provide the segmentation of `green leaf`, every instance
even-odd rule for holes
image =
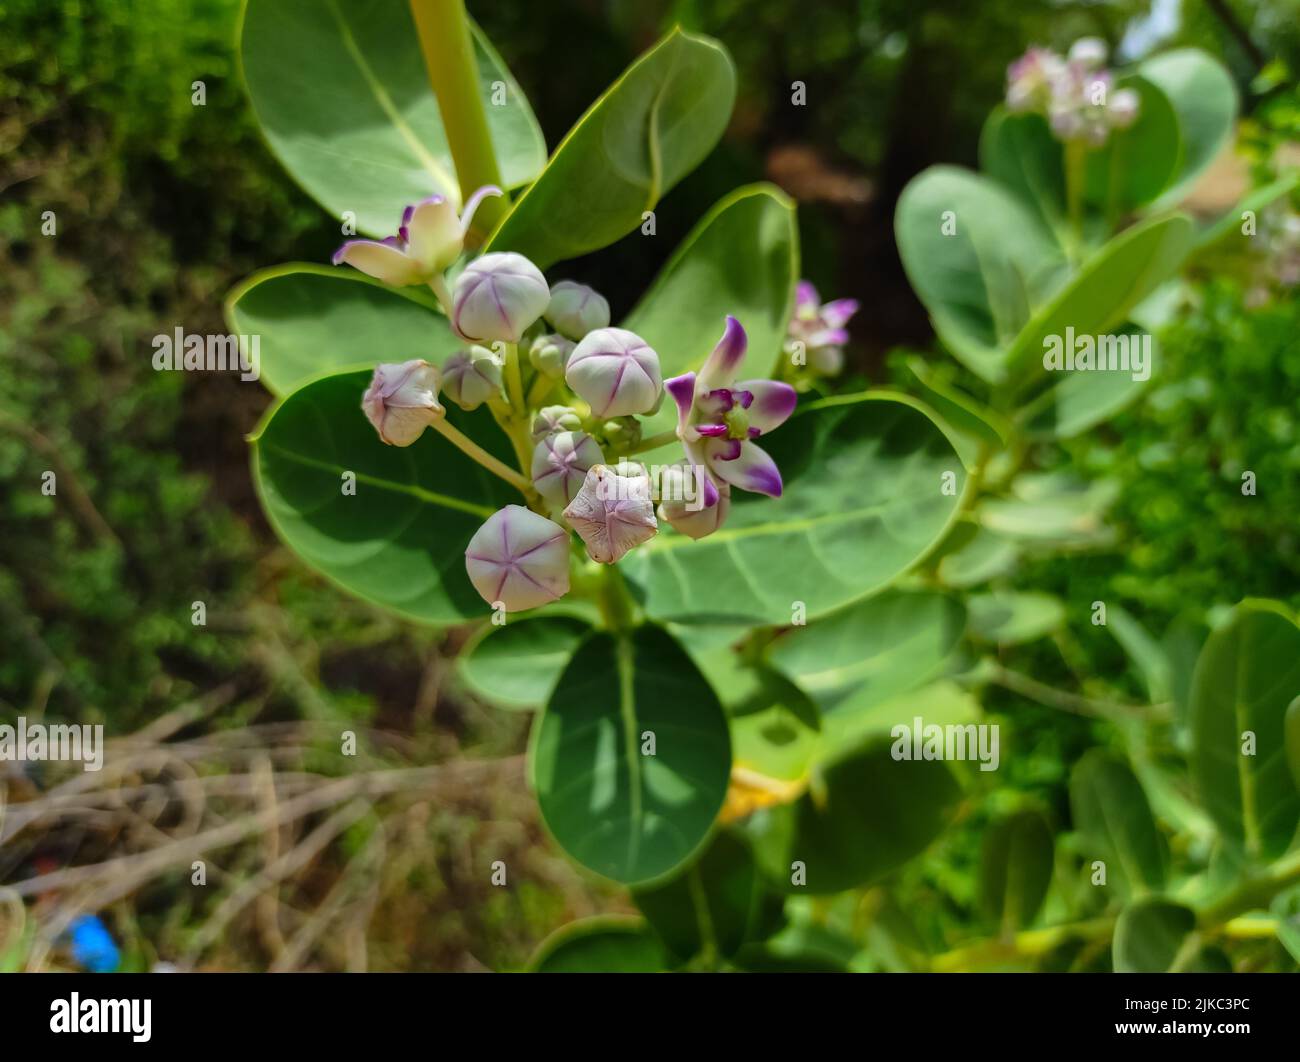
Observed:
[[[1227,845],[1253,859],[1273,859],[1289,847],[1300,819],[1300,794],[1288,771],[1283,719],[1300,686],[1300,627],[1274,602],[1246,601],[1235,609],[1229,622],[1212,633],[1202,649],[1193,677],[1190,720],[1193,743],[1189,766],[1202,803]],[[1242,753],[1245,732],[1254,733],[1254,755]]]
[[[815,699],[823,712],[833,712],[850,694],[860,704],[879,702],[922,685],[938,674],[960,640],[967,620],[961,602],[942,593],[886,591],[808,625],[792,627],[777,637],[768,650],[769,662]]]
[[[1116,973],[1213,972],[1231,972],[1231,966],[1220,951],[1203,947],[1196,931],[1196,916],[1190,908],[1154,897],[1136,900],[1122,911],[1116,924],[1113,943],[1113,966]]]
[[[803,408],[762,443],[781,468],[785,484],[783,498],[774,500],[734,491],[731,513],[724,528],[700,541],[664,531],[621,562],[651,617],[692,622],[736,621],[790,623],[793,602],[803,602],[810,620],[883,588],[917,562],[942,538],[961,503],[968,477],[951,443],[921,405],[902,396],[878,392],[817,401]],[[951,473],[955,494],[944,494],[945,473]]]
[[[815,702],[798,686],[770,667],[754,667],[749,670],[759,681],[750,695],[729,711],[734,757],[733,778],[742,770],[749,771],[778,782],[795,783],[803,780],[820,749],[822,718]]]
[[[1112,604],[1108,610],[1106,626],[1142,676],[1150,699],[1154,704],[1166,701],[1172,697],[1171,673],[1169,660],[1160,644],[1135,617],[1118,604]]]
[[[818,791],[807,793],[795,803],[761,810],[745,821],[760,865],[782,892],[820,894],[836,892],[877,881],[923,851],[946,826],[961,792],[946,763],[938,760],[897,760],[892,757],[890,740],[884,738],[825,768]],[[807,885],[794,885],[791,879],[794,862],[804,864]]]
[[[727,52],[717,41],[675,29],[635,62],[592,106],[560,143],[543,172],[522,196],[488,242],[488,251],[513,251],[528,256],[543,270],[555,262],[581,256],[613,243],[642,224],[644,211],[652,211],[662,197],[705,158],[725,130],[735,97],[735,72]]]
[[[1188,48],[1168,51],[1143,61],[1137,69],[1141,76],[1159,88],[1172,106],[1178,124],[1182,149],[1173,181],[1156,206],[1175,204],[1181,200],[1228,143],[1235,127],[1238,105],[1237,90],[1231,75],[1221,62],[1201,50]]]
[[[1121,233],[1088,258],[1074,276],[1047,300],[1035,305],[1034,313],[1011,345],[1005,359],[1005,371],[1016,380],[1034,381],[1042,374],[1046,340],[1065,336],[1067,327],[1077,336],[1100,336],[1128,321],[1131,311],[1179,269],[1195,241],[1195,227],[1188,217],[1177,214],[1147,220]]]
[[[1159,348],[1155,338],[1131,323],[1108,335],[1125,344],[1122,355],[1116,348],[1114,358],[1131,357],[1130,350],[1144,349],[1143,371],[1147,379],[1134,378],[1136,370],[1079,369],[1051,374],[1057,381],[1033,402],[1027,411],[1027,431],[1038,438],[1069,439],[1111,418],[1136,400],[1150,384]],[[1099,351],[1099,357],[1109,358],[1109,352]]]
[[[436,193],[459,203],[460,193],[436,98],[433,94],[408,5],[396,2],[360,4],[342,0],[246,0],[239,38],[243,74],[254,110],[271,148],[292,177],[334,217],[353,213],[358,231],[381,237],[395,233],[404,207]],[[472,27],[481,95],[503,180],[512,189],[533,179],[545,164],[546,146],[522,91],[477,27]],[[506,84],[506,105],[491,106],[494,81]]]
[[[371,377],[369,370],[332,375],[303,386],[272,407],[252,441],[254,482],[265,513],[278,536],[307,564],[351,593],[413,620],[448,624],[486,615],[488,608],[468,580],[463,551],[483,520],[502,505],[519,501],[518,494],[430,429],[410,448],[383,445],[360,408],[360,399]],[[505,461],[509,446],[484,411],[467,415],[451,407],[447,419]],[[356,473],[356,496],[342,493],[345,472]]]
[[[1295,962],[1300,963],[1300,885],[1294,885],[1274,896],[1270,906],[1270,913],[1275,921],[1277,937]]]
[[[530,971],[538,973],[650,973],[669,972],[671,961],[663,943],[641,920],[614,916],[599,916],[578,921],[565,926],[543,941],[530,964]]]
[[[985,916],[1006,935],[1033,922],[1045,899],[1051,882],[1054,862],[1053,836],[1045,816],[1037,809],[1025,808],[995,821],[985,830],[981,851],[980,882],[981,903]]]
[[[1124,896],[1162,890],[1165,880],[1165,848],[1155,824],[1145,792],[1127,764],[1102,750],[1090,750],[1073,768],[1069,785],[1071,811],[1075,828],[1086,841],[1085,864],[1099,859],[1107,864],[1107,884]]]
[[[1285,745],[1288,765],[1297,789],[1300,789],[1300,696],[1297,696],[1290,704],[1285,715],[1284,725]]]
[[[1045,475],[1021,474],[1013,485],[1014,496],[989,499],[980,506],[980,518],[984,527],[993,532],[1016,540],[1053,542],[1059,545],[1091,542],[1105,533],[1104,515],[1118,494],[1119,486],[1114,480],[1080,481],[1066,475]]]
[[[1017,545],[1004,537],[978,525],[968,525],[974,530],[962,544],[944,554],[938,566],[937,574],[943,585],[956,589],[971,588],[1010,572],[1015,566],[1020,554]]]
[[[1012,114],[1001,104],[990,113],[982,129],[979,147],[981,168],[1024,201],[1033,205],[1044,224],[1057,235],[1058,242],[1065,243],[1068,229],[1063,146],[1053,135],[1045,119],[1038,114]]]
[[[718,202],[684,239],[622,326],[640,335],[659,354],[664,378],[699,368],[723,333],[725,315],[732,314],[745,326],[749,349],[737,377],[770,376],[780,354],[792,308],[798,269],[798,239],[794,203],[777,187],[759,184],[740,188]]]
[[[817,751],[819,761],[837,758],[873,739],[892,732],[898,726],[912,727],[916,718],[921,718],[925,726],[964,726],[980,718],[979,704],[969,692],[951,681],[941,679],[918,689],[910,690],[883,701],[870,697],[870,689],[850,696],[822,720],[821,735]]]
[[[600,632],[583,643],[570,661],[534,729],[529,755],[530,775],[546,827],[570,856],[590,869],[625,884],[643,884],[666,874],[690,858],[706,837],[726,794],[731,764],[730,740],[725,717],[716,695],[680,646],[662,629],[648,625],[620,638]],[[654,755],[643,754],[647,732],[654,736]]]
[[[1010,427],[1000,415],[980,405],[977,401],[943,378],[921,359],[913,357],[907,360],[907,366],[917,381],[922,393],[920,397],[945,423],[967,469],[973,470],[979,465],[983,452],[996,453],[1004,448]]]
[[[633,891],[633,899],[647,919],[677,957],[684,960],[701,953],[714,956],[731,956],[746,942],[758,920],[763,893],[762,884],[748,841],[734,832],[726,831],[717,834],[701,857],[680,873],[661,884]]]
[[[1205,226],[1199,231],[1197,240],[1199,252],[1204,253],[1233,237],[1249,246],[1257,233],[1243,233],[1243,216],[1247,212],[1257,215],[1275,201],[1293,192],[1300,184],[1300,171],[1289,171],[1270,183],[1247,193],[1237,205],[1223,214],[1219,219]],[[1256,252],[1249,250],[1245,252],[1253,257]]]
[[[1137,121],[1127,129],[1113,131],[1102,148],[1086,152],[1084,197],[1087,207],[1105,219],[1107,234],[1127,215],[1152,202],[1168,188],[1176,173],[1183,146],[1177,116],[1169,100],[1161,90],[1144,78],[1130,74],[1117,79],[1115,89],[1131,89],[1137,93],[1140,101]]]
[[[1035,592],[994,591],[969,597],[967,601],[969,616],[969,630],[972,636],[982,641],[1002,646],[1022,644],[1043,637],[1062,625],[1065,620],[1064,605],[1053,595]]]
[[[1047,302],[1066,280],[1066,260],[1060,246],[1036,215],[996,181],[953,167],[941,166],[929,168],[909,183],[900,197],[895,214],[896,240],[909,281],[928,311],[941,339],[963,363],[987,381],[996,382],[1004,376],[1004,353],[1031,318],[1034,308]]]
[[[410,295],[407,289],[393,289],[350,269],[297,263],[260,271],[233,289],[226,300],[225,317],[231,331],[242,336],[258,336],[261,380],[270,392],[281,397],[315,377],[365,362],[401,362],[419,357],[437,364],[463,345],[452,333],[444,317],[433,311],[433,300]]]
[[[500,628],[488,623],[458,656],[459,671],[463,679],[474,691],[502,708],[540,709],[547,702],[556,683],[580,642],[591,631],[589,625],[575,618],[566,616],[535,616],[521,620],[512,620]]]

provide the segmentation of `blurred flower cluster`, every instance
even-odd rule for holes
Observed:
[[[1054,135],[1064,142],[1082,142],[1094,148],[1104,145],[1113,130],[1129,128],[1138,118],[1140,99],[1135,89],[1114,87],[1114,74],[1105,68],[1108,52],[1105,43],[1097,38],[1082,38],[1074,42],[1066,57],[1045,48],[1033,47],[1008,67],[1006,105],[1013,113],[1036,113],[1046,117]]]

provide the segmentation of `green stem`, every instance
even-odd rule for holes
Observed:
[[[428,281],[428,285],[437,298],[449,322],[452,320],[453,302],[451,293],[442,274],[437,273]]]
[[[603,569],[597,601],[605,628],[612,631],[621,631],[630,630],[634,625],[635,605],[628,591],[620,571],[617,565],[602,565]]]
[[[527,395],[527,405],[529,409],[541,408],[544,404],[544,400],[554,387],[556,381],[551,379],[539,371]]]
[[[435,94],[457,175],[462,202],[483,185],[501,185],[501,177],[479,88],[478,70],[464,0],[409,0],[431,85]],[[504,217],[508,209],[508,201],[503,197],[489,197],[482,202],[473,220],[472,232],[482,239]]]
[[[1065,145],[1065,155],[1067,206],[1074,243],[1071,257],[1077,261],[1082,257],[1083,235],[1083,193],[1086,174],[1086,144],[1079,140],[1068,140]]]
[[[527,498],[536,494],[530,481],[479,446],[443,418],[433,422],[433,427],[463,452],[485,468],[520,490]]]
[[[518,347],[516,343],[504,343],[504,356],[507,392],[512,409],[516,417],[526,417],[528,408],[525,404],[522,382],[522,374],[519,362]]]
[[[646,452],[674,442],[678,438],[676,430],[668,430],[643,439],[637,444],[624,451],[624,455],[629,455]]]

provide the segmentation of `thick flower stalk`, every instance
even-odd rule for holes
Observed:
[[[690,372],[667,381],[665,387],[678,406],[677,436],[683,444],[689,464],[703,467],[713,486],[726,485],[779,498],[784,488],[777,464],[754,440],[780,426],[793,412],[798,400],[794,388],[783,382],[759,379],[734,382],[747,348],[747,335],[737,319],[728,315],[723,335],[698,375]],[[706,488],[706,507],[717,502],[710,499]]]
[[[1081,38],[1074,43],[1067,58],[1044,48],[1033,47],[1008,67],[1006,103],[1009,110],[1018,113],[1037,113],[1046,117],[1055,137],[1067,143],[1080,143],[1093,148],[1103,146],[1113,130],[1128,128],[1136,121],[1141,101],[1133,89],[1114,89],[1114,75],[1103,67],[1108,57],[1105,43],[1096,38]]]

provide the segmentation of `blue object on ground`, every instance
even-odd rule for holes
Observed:
[[[83,915],[76,918],[69,928],[73,960],[89,972],[101,973],[116,972],[120,963],[120,953],[107,928],[96,915]]]

